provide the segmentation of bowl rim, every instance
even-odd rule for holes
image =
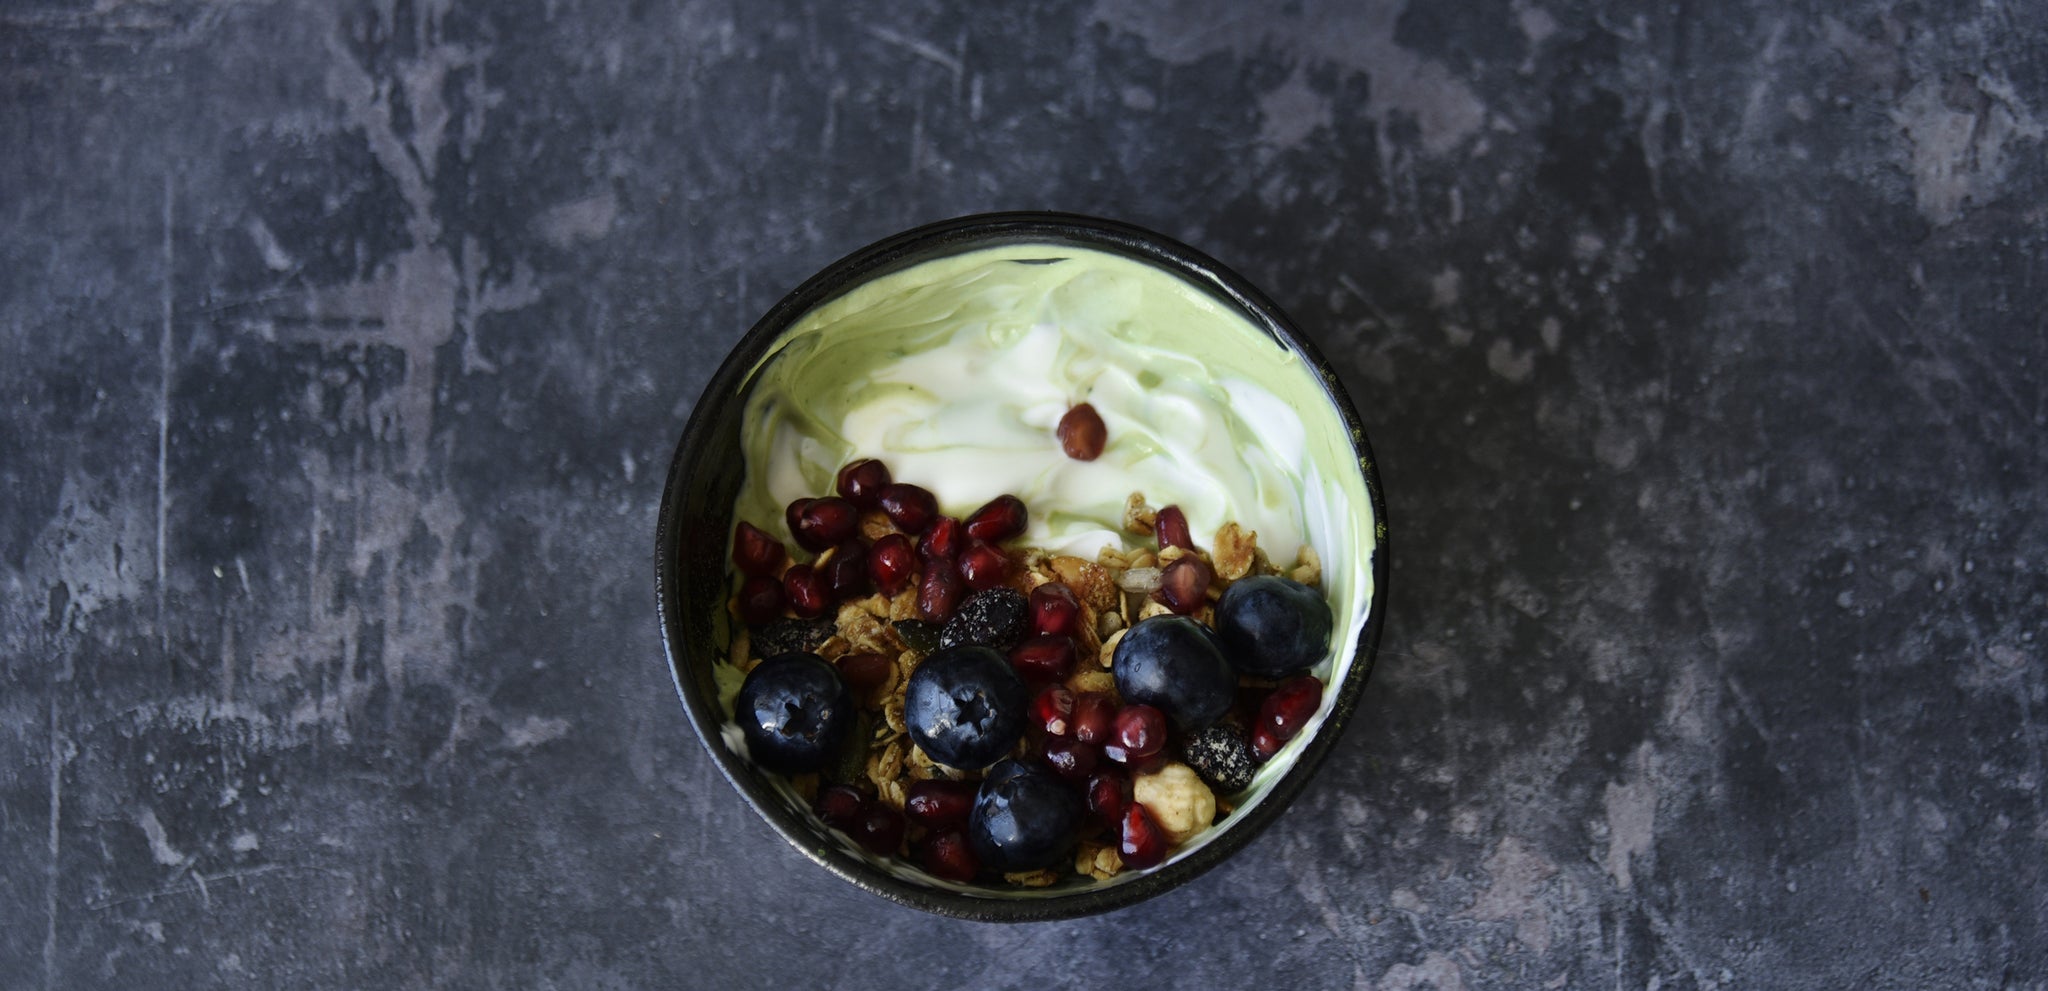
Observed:
[[[771,307],[734,345],[695,402],[669,468],[657,518],[655,588],[664,656],[690,725],[721,773],[754,812],[801,854],[854,886],[902,905],[947,917],[981,921],[1050,921],[1108,912],[1171,890],[1216,866],[1260,835],[1298,797],[1337,743],[1372,671],[1385,618],[1389,565],[1385,497],[1362,421],[1331,365],[1274,302],[1236,272],[1182,242],[1126,222],[1048,210],[970,214],[926,224],[877,240],[826,265]],[[921,262],[983,248],[1023,243],[1088,247],[1151,264],[1219,298],[1304,360],[1348,432],[1375,519],[1375,546],[1370,564],[1373,581],[1367,622],[1331,710],[1290,767],[1254,806],[1225,825],[1223,832],[1190,854],[1128,882],[1031,897],[970,894],[914,884],[879,870],[819,835],[815,824],[791,811],[722,740],[724,717],[716,702],[693,691],[686,676],[678,547],[692,452],[706,447],[714,428],[708,400],[737,393],[779,336],[807,313],[859,285]]]

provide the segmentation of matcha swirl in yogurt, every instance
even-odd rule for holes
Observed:
[[[1026,244],[984,249],[925,262],[866,282],[806,314],[779,340],[756,370],[744,414],[746,477],[736,508],[738,519],[777,521],[792,500],[831,490],[838,467],[858,458],[883,458],[897,479],[913,480],[935,493],[943,513],[961,517],[1005,492],[1019,497],[1033,512],[1020,544],[1091,558],[1105,546],[1130,547],[1142,540],[1121,528],[1126,499],[1140,491],[1152,505],[1179,504],[1200,543],[1227,521],[1257,532],[1259,545],[1283,563],[1307,543],[1322,561],[1322,588],[1338,621],[1329,656],[1316,670],[1326,680],[1350,662],[1368,618],[1376,521],[1349,432],[1301,356],[1277,343],[1236,310],[1167,271],[1123,256],[1071,246]],[[1067,458],[1055,431],[1063,414],[1080,402],[1092,405],[1107,428],[1107,446],[1092,462]]]

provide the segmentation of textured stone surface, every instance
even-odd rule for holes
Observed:
[[[0,913],[0,983],[10,987],[725,987],[880,986],[1363,987],[2042,987],[2048,978],[2044,738],[2048,731],[2048,458],[2048,243],[2048,13],[2016,0],[1962,6],[1519,0],[1431,3],[961,4],[116,2],[91,6],[28,1],[0,11]],[[1394,606],[1382,665],[1327,772],[1268,835],[1190,887],[1102,920],[1013,928],[935,920],[866,896],[798,858],[735,801],[680,719],[656,638],[649,564],[660,475],[685,417],[724,349],[782,292],[839,253],[919,221],[1019,206],[1117,215],[1194,242],[1268,288],[1326,349],[1368,417],[1389,490],[1395,541]]]

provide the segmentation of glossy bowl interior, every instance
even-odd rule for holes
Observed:
[[[872,244],[828,266],[774,306],[738,343],[711,379],[690,418],[669,472],[658,519],[656,585],[664,646],[685,712],[711,757],[747,803],[803,855],[861,888],[905,905],[948,916],[988,921],[1022,921],[1073,917],[1111,910],[1174,888],[1232,855],[1281,813],[1334,745],[1370,673],[1384,614],[1388,571],[1384,500],[1362,424],[1332,370],[1275,305],[1236,274],[1183,244],[1128,224],[1050,212],[973,215],[921,227]],[[726,743],[728,714],[721,709],[713,672],[729,640],[727,543],[745,470],[740,424],[755,372],[781,335],[807,313],[867,281],[934,259],[980,249],[1019,244],[1088,248],[1142,261],[1179,277],[1248,319],[1251,325],[1298,354],[1317,381],[1357,457],[1376,534],[1367,620],[1352,657],[1337,659],[1322,721],[1292,746],[1294,761],[1247,804],[1162,867],[1097,883],[1082,882],[1045,889],[990,889],[934,880],[906,865],[870,856],[813,817],[779,776],[758,769]]]

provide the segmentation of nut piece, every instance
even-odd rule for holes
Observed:
[[[1292,579],[1306,586],[1315,587],[1319,585],[1321,572],[1321,568],[1319,556],[1313,547],[1307,544],[1302,544],[1298,552],[1297,563],[1291,574]]]
[[[1003,875],[1005,881],[1011,884],[1023,887],[1039,888],[1051,886],[1060,879],[1059,873],[1050,869],[1040,869],[1032,871],[1007,873]]]
[[[1089,841],[1082,841],[1079,845],[1075,861],[1075,871],[1098,880],[1107,880],[1121,871],[1123,865],[1117,847]]]
[[[1249,573],[1254,563],[1257,547],[1257,531],[1244,531],[1235,521],[1223,525],[1216,534],[1213,557],[1217,576],[1228,581],[1235,581]]]
[[[1172,843],[1179,845],[1208,828],[1215,819],[1216,804],[1213,792],[1190,767],[1180,763],[1169,763],[1153,773],[1135,775],[1133,783],[1133,799],[1144,806]]]
[[[1123,528],[1130,533],[1148,536],[1153,534],[1156,526],[1156,510],[1146,504],[1143,492],[1133,492],[1128,496],[1122,519]]]

